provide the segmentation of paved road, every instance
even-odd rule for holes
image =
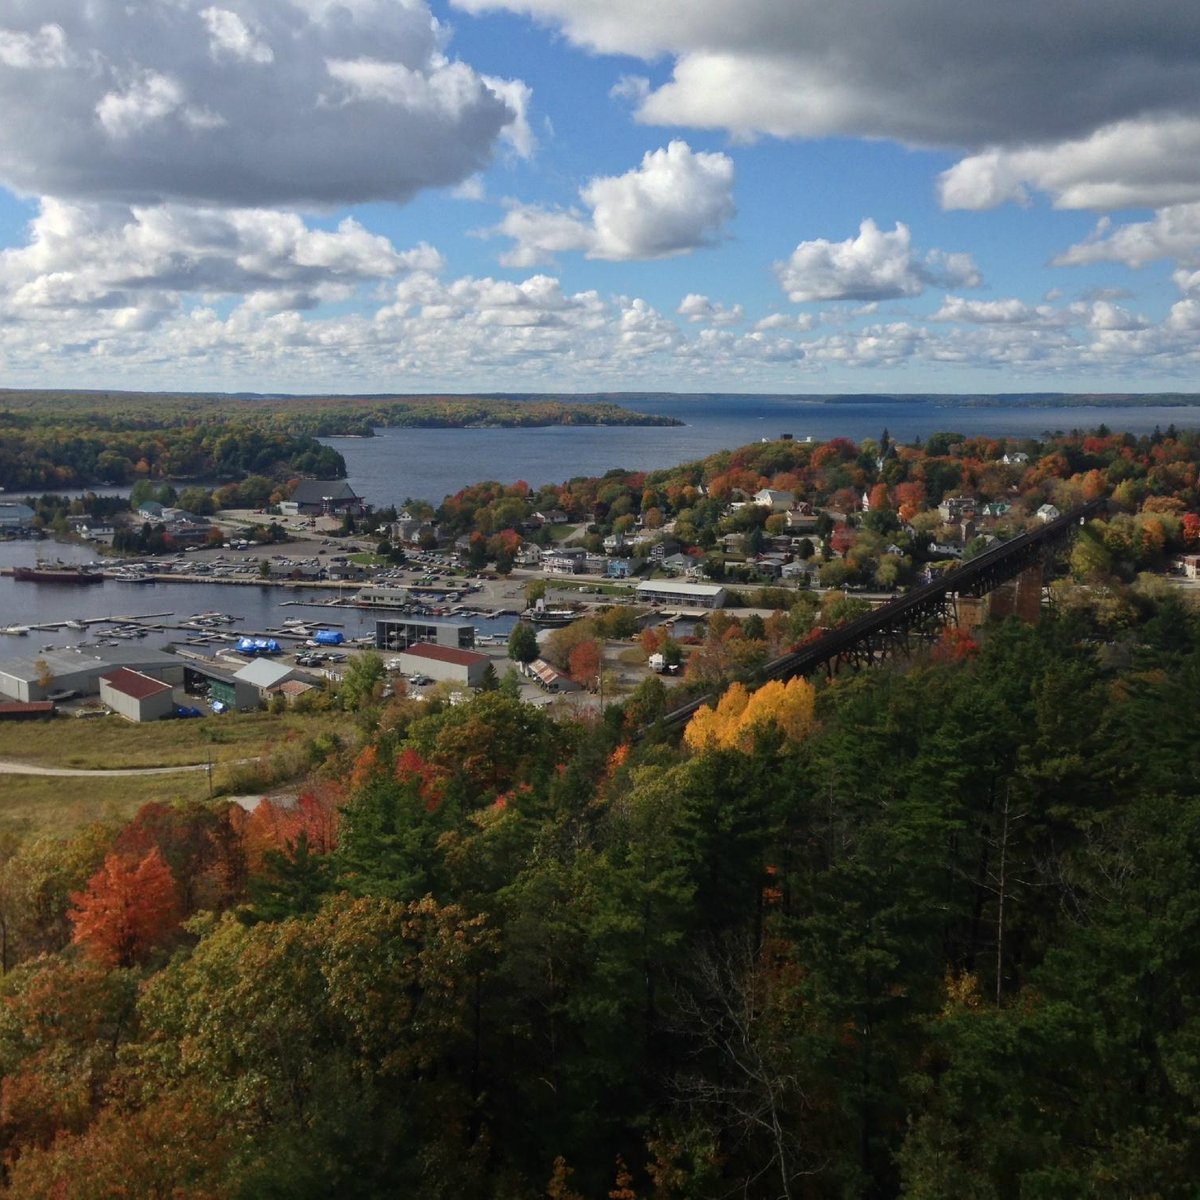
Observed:
[[[106,777],[159,775],[190,771],[206,771],[210,764],[206,763],[166,767],[105,769],[83,769],[46,767],[6,760],[0,760],[0,775],[20,775],[66,777]]]

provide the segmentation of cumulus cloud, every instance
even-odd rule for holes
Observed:
[[[728,308],[721,304],[712,302],[708,297],[695,293],[688,293],[681,302],[676,312],[690,322],[721,326],[740,324],[744,319],[744,311],[742,305],[738,304]]]
[[[872,301],[917,296],[929,286],[978,286],[981,281],[978,271],[969,255],[930,251],[922,257],[912,250],[910,229],[899,221],[891,232],[880,230],[872,219],[862,221],[858,236],[836,243],[821,239],[801,242],[786,261],[775,263],[775,272],[784,291],[792,302],[843,300]]]
[[[453,0],[472,13],[506,8],[559,28],[575,43],[597,52],[672,59],[672,75],[658,87],[631,76],[618,92],[647,124],[723,129],[738,137],[863,137],[970,151],[969,157],[942,182],[948,207],[984,207],[1025,198],[1028,186],[1050,190],[1059,204],[1086,207],[1176,203],[1200,198],[1192,127],[1200,118],[1200,8],[1173,0],[1147,0],[1137,5],[1079,4],[1071,0],[1018,0],[1005,4],[965,4],[957,0],[844,0],[836,5],[796,4],[781,0],[691,0],[647,5],[639,0]]]
[[[1165,207],[1150,220],[1114,226],[1108,218],[1101,219],[1088,239],[1069,248],[1053,260],[1053,266],[1085,265],[1100,262],[1117,262],[1136,269],[1152,261],[1169,259],[1200,265],[1200,203]]]
[[[735,214],[732,193],[735,172],[731,158],[721,153],[694,152],[686,142],[675,140],[665,148],[645,153],[640,166],[616,177],[596,177],[580,189],[580,197],[590,212],[554,210],[532,205],[514,205],[492,233],[512,238],[516,244],[500,258],[505,265],[527,267],[550,261],[557,253],[578,251],[593,259],[624,261],[663,258],[687,253],[717,240],[726,221]]]
[[[360,284],[390,279],[407,272],[441,269],[441,257],[425,244],[404,252],[348,217],[334,230],[313,229],[295,214],[261,210],[200,210],[163,206],[129,209],[118,206],[80,206],[47,198],[31,225],[28,245],[0,252],[0,290],[12,303],[0,306],[9,320],[22,320],[47,309],[76,314],[83,309],[145,310],[159,313],[182,308],[192,295],[255,296],[260,307],[311,309],[320,301],[339,298]]]
[[[534,149],[527,118],[530,91],[522,82],[488,77],[447,56],[447,34],[422,0],[239,0],[235,7],[190,0],[147,6],[116,0],[39,0],[0,16],[0,182],[19,192],[101,202],[324,207],[376,200],[404,201],[423,188],[457,184],[486,165],[504,137],[520,155]]]
[[[1039,325],[1062,323],[1063,314],[1049,305],[1030,306],[1015,298],[991,301],[972,300],[954,296],[946,296],[939,310],[932,315],[931,320],[987,325]]]
[[[1058,207],[1068,209],[1104,209],[1182,204],[1200,197],[1200,116],[1170,115],[1126,120],[1100,127],[1085,136],[1053,144],[1013,149],[992,148],[962,160],[941,175],[938,184],[941,203],[947,209],[986,210],[1008,201],[1025,202],[1029,185],[1049,194]]]

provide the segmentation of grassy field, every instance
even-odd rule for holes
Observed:
[[[118,821],[128,819],[145,803],[152,801],[171,802],[204,799],[209,795],[206,772],[189,772],[170,775],[86,779],[0,775],[0,831],[27,834],[65,835],[95,821]]]
[[[304,775],[311,763],[306,749],[312,739],[334,734],[350,744],[356,740],[355,727],[340,714],[278,715],[259,713],[136,725],[115,717],[80,720],[70,718],[0,725],[0,758],[39,766],[95,770],[213,764],[212,779],[206,770],[146,776],[72,777],[0,775],[0,829],[23,833],[66,833],[92,821],[128,819],[144,802],[206,799],[210,794],[259,792]]]
[[[37,765],[95,770],[129,767],[158,767],[208,763],[221,764],[259,756],[288,741],[311,738],[332,730],[343,735],[349,727],[340,714],[327,713],[311,715],[252,713],[188,720],[134,724],[115,716],[85,720],[66,719],[0,724],[0,758]]]

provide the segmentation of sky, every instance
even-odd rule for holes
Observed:
[[[1200,7],[1173,0],[1006,0],[1001,5],[939,0],[0,0],[0,386],[280,392],[947,392],[1200,390]]]

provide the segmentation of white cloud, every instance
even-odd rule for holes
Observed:
[[[984,207],[1025,198],[1027,185],[1048,190],[1063,206],[1109,208],[1135,204],[1161,205],[1200,199],[1195,127],[1200,118],[1200,8],[1173,0],[1146,0],[1134,5],[1047,0],[1008,4],[975,4],[952,0],[842,0],[837,4],[797,4],[782,0],[660,0],[453,0],[471,13],[505,8],[554,26],[577,44],[603,53],[672,59],[671,77],[656,88],[636,79],[617,86],[648,124],[727,130],[736,137],[859,137],[966,150],[970,155],[942,180],[947,207]]]
[[[213,58],[219,61],[223,57],[264,65],[273,62],[274,54],[270,46],[255,34],[237,14],[227,9],[210,7],[201,11],[200,15],[208,29],[210,37],[209,50]]]
[[[531,205],[514,205],[493,232],[514,239],[515,245],[500,257],[505,266],[532,266],[549,261],[558,253],[578,251],[593,259],[624,261],[663,258],[686,253],[719,240],[724,225],[735,213],[732,195],[734,168],[731,158],[721,153],[693,152],[686,142],[675,140],[665,148],[645,153],[639,167],[616,177],[596,177],[580,189],[580,197],[591,213],[547,209]]]
[[[37,0],[35,22],[8,14],[0,43],[0,183],[25,194],[125,203],[172,202],[197,205],[326,207],[376,200],[404,201],[423,188],[455,185],[487,165],[501,139],[507,138],[519,154],[529,154],[534,144],[527,117],[531,93],[521,81],[492,79],[447,56],[447,35],[423,0],[245,0],[227,7],[204,0],[177,0],[151,7],[118,0]]]
[[[920,295],[927,286],[978,286],[981,278],[969,255],[930,251],[922,258],[913,253],[910,230],[899,221],[891,232],[880,230],[872,219],[862,221],[858,236],[836,243],[821,239],[801,242],[787,260],[774,265],[781,286],[792,302],[840,300],[884,300]]]
[[[1008,201],[1025,202],[1028,185],[1049,193],[1057,207],[1068,209],[1109,209],[1182,204],[1200,198],[1200,116],[1169,115],[1124,120],[1095,129],[1081,138],[1018,149],[992,148],[966,158],[942,174],[938,183],[941,202],[946,209],[986,210]]]
[[[44,24],[35,31],[23,31],[0,28],[0,65],[22,71],[43,70],[65,67],[68,62],[65,34],[61,26],[54,24]]]
[[[930,320],[960,322],[985,325],[1040,325],[1062,323],[1063,319],[1061,312],[1048,305],[1032,307],[1017,299],[1009,299],[990,301],[971,300],[947,295],[938,311],[931,316]]]
[[[691,323],[699,323],[717,326],[728,326],[742,323],[745,315],[741,304],[735,304],[730,309],[719,303],[713,303],[708,297],[695,293],[690,293],[684,297],[676,311],[681,316]]]
[[[1053,260],[1056,266],[1084,265],[1099,262],[1117,262],[1136,269],[1156,260],[1172,259],[1200,266],[1200,203],[1167,207],[1157,212],[1151,220],[1131,223],[1115,227],[1109,219],[1102,217],[1088,239],[1069,248]]]
[[[19,321],[47,310],[78,314],[81,309],[147,309],[159,313],[183,308],[194,295],[273,297],[277,307],[312,308],[317,302],[343,297],[346,289],[416,271],[441,270],[441,255],[426,245],[398,252],[386,238],[373,234],[351,218],[342,221],[334,231],[310,228],[295,214],[258,210],[196,210],[167,206],[136,208],[81,206],[47,199],[32,224],[27,246],[0,252],[0,301],[0,312],[6,321]]]

